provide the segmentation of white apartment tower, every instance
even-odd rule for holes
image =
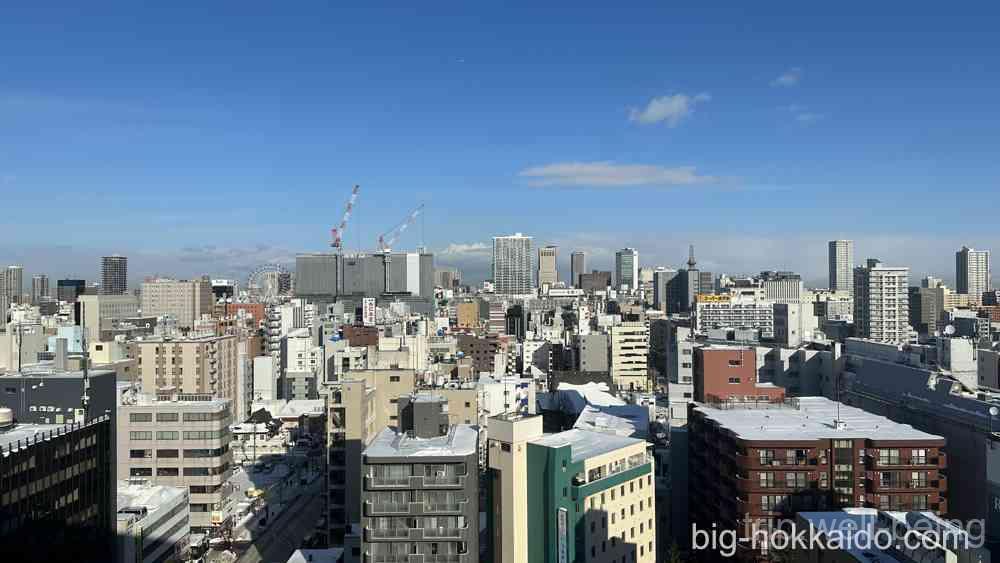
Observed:
[[[495,293],[503,295],[526,295],[532,293],[532,237],[517,233],[509,236],[499,236],[493,238],[493,277]]]
[[[853,279],[854,257],[854,240],[833,240],[828,243],[829,249],[829,285],[831,291],[844,292],[853,295],[854,291]]]
[[[553,245],[549,245],[538,249],[538,271],[537,280],[539,288],[547,285],[551,287],[558,281],[557,264],[557,247]]]
[[[616,252],[615,267],[615,284],[618,289],[626,288],[630,290],[636,289],[639,281],[639,256],[638,251],[632,248],[627,247]]]
[[[980,305],[984,293],[992,288],[991,261],[991,255],[989,250],[977,250],[964,246],[956,254],[956,289],[958,293],[968,294],[970,302]]]
[[[909,312],[908,289],[909,268],[884,266],[876,259],[869,258],[865,266],[860,266],[854,269],[854,321],[859,336],[882,342],[895,343],[908,343],[911,328],[908,323]]]

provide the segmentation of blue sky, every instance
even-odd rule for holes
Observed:
[[[941,3],[782,3],[694,6],[672,3],[544,2],[318,3],[183,2],[152,4],[10,3],[0,15],[0,210],[4,223],[0,262],[22,261],[30,272],[93,276],[100,253],[130,254],[133,274],[238,274],[260,261],[287,260],[296,252],[324,250],[353,183],[363,186],[347,245],[367,247],[421,201],[427,214],[399,245],[427,244],[443,263],[460,264],[473,278],[485,271],[489,237],[518,230],[561,246],[565,268],[571,249],[586,248],[601,267],[616,247],[636,246],[647,264],[680,264],[693,242],[705,267],[736,273],[783,266],[822,279],[827,238],[855,238],[858,254],[950,277],[958,245],[1000,246],[995,220],[1000,182],[997,138],[1000,92],[1000,36],[994,31],[1000,7],[985,3],[956,10]]]

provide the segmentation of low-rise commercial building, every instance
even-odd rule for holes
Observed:
[[[183,561],[190,529],[189,495],[187,489],[120,480],[117,485],[117,563],[169,563]]]

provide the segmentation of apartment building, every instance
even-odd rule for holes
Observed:
[[[513,235],[493,237],[493,280],[495,293],[502,295],[526,295],[531,293],[533,289],[532,246],[532,237],[517,233]]]
[[[740,537],[746,537],[749,526],[767,529],[800,511],[827,510],[849,507],[867,507],[887,510],[947,512],[945,439],[822,397],[803,397],[778,405],[732,408],[692,403],[688,416],[691,520],[702,529],[735,530]],[[738,555],[744,560],[759,560],[762,554],[741,546]]]
[[[829,289],[834,292],[838,292],[853,296],[854,290],[853,278],[854,260],[854,240],[835,240],[828,243],[829,281]]]
[[[73,553],[76,560],[83,562],[107,561],[113,550],[113,535],[115,515],[115,469],[113,461],[114,426],[109,416],[94,417],[85,422],[65,425],[45,424],[14,424],[13,411],[0,408],[0,557],[5,561],[37,561],[64,560],[66,553]]]
[[[487,528],[492,535],[493,563],[542,563],[562,561],[627,562],[652,562],[656,560],[656,514],[653,458],[648,452],[649,444],[644,440],[579,429],[543,436],[541,416],[511,416],[490,418]]]
[[[709,295],[699,293],[695,298],[695,313],[696,331],[704,333],[711,329],[720,328],[750,329],[759,331],[761,337],[768,338],[774,335],[774,321],[773,302],[766,299],[762,299],[755,296],[735,294]]]
[[[702,402],[757,403],[780,402],[785,397],[784,389],[769,382],[761,381],[759,374],[756,348],[751,347],[716,345],[704,345],[694,349],[694,400]]]
[[[969,295],[970,302],[977,305],[982,303],[983,295],[992,288],[991,254],[989,250],[977,250],[964,246],[956,253],[956,288],[958,293]]]
[[[193,280],[178,280],[161,278],[145,281],[141,286],[141,308],[144,315],[157,317],[166,316],[174,318],[181,329],[189,329],[194,327],[194,322],[204,314],[212,314],[214,310],[214,303],[211,282],[208,278]]]
[[[911,329],[909,323],[909,296],[908,292],[909,268],[883,266],[879,260],[869,258],[864,266],[854,268],[854,323],[859,337],[871,339],[881,342],[902,343],[909,341]]]
[[[424,560],[460,563],[479,561],[479,520],[478,429],[468,425],[448,426],[447,401],[441,396],[421,394],[399,403],[398,428],[383,428],[363,452],[363,549],[365,562],[379,562],[421,555]]]
[[[231,501],[226,483],[232,472],[231,434],[229,428],[232,423],[231,402],[204,394],[145,394],[132,387],[122,389],[119,397],[117,439],[118,474],[124,479],[143,480],[151,484],[177,487],[189,491],[191,532],[206,531],[223,520],[222,515]]]
[[[649,375],[648,357],[649,351],[649,329],[645,322],[624,322],[619,325],[609,327],[610,351],[610,371],[613,383],[620,389],[632,391],[641,390],[649,390],[653,387]]]
[[[152,337],[135,341],[134,346],[138,377],[143,389],[149,392],[169,390],[187,394],[214,394],[220,398],[228,399],[235,402],[235,412],[243,412],[247,401],[253,398],[246,396],[247,386],[241,387],[238,380],[239,350],[238,337],[231,335],[221,336],[191,337],[186,338]]]
[[[331,545],[345,545],[346,561],[360,561],[353,548],[361,551],[360,526],[361,522],[362,456],[365,448],[385,426],[396,426],[398,422],[397,404],[400,397],[410,395],[415,388],[415,372],[411,370],[359,370],[346,373],[343,379],[326,385],[321,391],[326,401],[328,462],[327,467],[327,537]]]
[[[101,331],[112,328],[113,323],[122,319],[137,318],[139,309],[139,299],[132,295],[90,294],[78,295],[77,300],[80,305],[80,313],[81,321],[87,332],[88,339],[92,341],[100,340]]]
[[[101,287],[101,293],[105,295],[124,295],[127,291],[127,283],[128,261],[127,257],[119,255],[102,256],[101,267],[102,280]]]

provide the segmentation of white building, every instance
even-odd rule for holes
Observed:
[[[182,488],[122,480],[117,483],[117,561],[123,563],[158,563],[162,561],[180,561],[182,553],[187,546],[187,540],[190,530],[189,494],[186,488]]]
[[[829,283],[831,291],[844,292],[853,296],[854,241],[850,240],[836,240],[828,242],[829,264]]]
[[[141,287],[141,310],[144,315],[157,317],[168,316],[176,319],[179,327],[186,328],[193,328],[196,319],[200,319],[203,314],[212,314],[214,305],[211,283],[208,279],[190,280],[154,279],[143,283]]]
[[[503,295],[526,295],[532,293],[532,238],[519,233],[513,235],[493,237],[493,264],[492,268],[494,292]]]
[[[649,341],[649,328],[644,322],[623,322],[609,329],[610,343],[610,372],[613,382],[622,390],[651,390],[648,363]]]
[[[866,265],[854,269],[854,320],[858,336],[882,342],[897,343],[904,343],[909,341],[911,329],[909,322],[909,303],[908,290],[909,268],[883,266],[878,259],[868,259]]]
[[[538,272],[537,279],[538,287],[553,286],[558,281],[557,260],[557,254],[558,246],[550,245],[538,249]]]
[[[992,288],[991,259],[991,254],[989,250],[977,250],[964,246],[956,254],[956,288],[958,293],[968,294],[970,302],[980,305],[984,293]]]
[[[773,302],[763,299],[759,299],[753,295],[709,295],[699,294],[696,299],[695,326],[696,331],[704,333],[713,328],[753,329],[760,331],[760,336],[765,338],[773,336],[774,330],[774,321]]]

